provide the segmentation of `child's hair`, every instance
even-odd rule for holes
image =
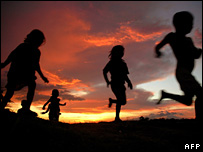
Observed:
[[[177,30],[181,30],[181,29],[186,27],[187,26],[189,25],[193,26],[191,25],[193,22],[193,16],[190,12],[184,11],[180,11],[182,12],[177,12],[173,17],[173,24],[176,29]]]
[[[42,31],[38,30],[39,29],[35,29],[31,31],[27,36],[24,41],[25,42],[27,42],[33,44],[38,47],[44,43],[45,41],[45,37]]]
[[[109,56],[108,56],[111,60],[114,59],[121,59],[123,57],[124,53],[124,47],[121,45],[118,45],[114,46],[110,52]]]
[[[52,96],[58,97],[59,95],[59,91],[57,89],[53,89],[52,92]]]

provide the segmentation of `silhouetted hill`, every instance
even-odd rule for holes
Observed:
[[[0,113],[1,142],[1,149],[18,150],[35,150],[44,151],[51,150],[59,152],[61,150],[69,152],[72,151],[121,151],[141,152],[158,151],[171,152],[184,151],[185,144],[199,144],[201,145],[196,151],[200,151],[202,144],[202,132],[200,132],[200,125],[193,120],[183,119],[185,120],[176,120],[172,119],[168,120],[164,120],[132,121],[125,121],[121,123],[108,122],[76,124],[56,123],[38,118],[20,117],[15,113],[8,111]],[[186,152],[191,150],[185,150]]]

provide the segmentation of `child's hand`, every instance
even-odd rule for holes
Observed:
[[[42,78],[45,83],[49,83],[49,81],[46,77],[42,77]]]
[[[162,53],[160,51],[156,50],[156,55],[155,56],[156,58],[160,58],[162,55]]]
[[[128,86],[132,91],[133,87],[133,86],[131,82],[130,83],[129,81]]]
[[[65,106],[66,105],[66,101],[63,105]]]

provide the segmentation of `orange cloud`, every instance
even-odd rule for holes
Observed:
[[[81,97],[80,96],[86,95],[90,92],[94,91],[94,89],[88,85],[84,83],[80,80],[76,78],[74,78],[70,80],[64,79],[57,75],[47,71],[48,70],[43,70],[45,74],[49,80],[49,84],[56,86],[57,86],[57,85],[62,87],[63,89],[68,90],[71,95],[77,96]]]
[[[88,38],[84,40],[86,42],[92,44],[96,46],[101,46],[110,45],[114,44],[114,43],[119,41],[117,38],[113,37],[109,36],[111,37],[106,36],[108,37],[103,36],[103,37],[92,36],[88,36]]]
[[[129,26],[123,26],[123,25],[118,28],[115,33],[105,34],[100,33],[95,36],[96,35],[90,35],[85,39],[83,40],[86,42],[96,46],[105,46],[112,45],[118,43],[122,43],[134,41],[135,42],[142,42],[150,40],[154,40],[156,38],[160,37],[163,33],[163,31],[155,32],[149,34],[143,33],[140,32],[136,30],[136,29]]]
[[[141,42],[149,40],[152,40],[162,35],[163,32],[154,32],[149,34],[143,33],[140,32],[135,29],[132,28],[128,26],[122,26],[120,27],[121,33],[124,33],[122,34],[127,35],[128,39],[131,40],[135,41],[136,42]]]
[[[43,70],[49,79],[50,83],[50,84],[57,85],[63,85],[61,86],[67,85],[72,86],[76,84],[77,83],[81,82],[81,80],[77,79],[72,79],[71,81],[65,80],[67,79],[62,79],[57,75],[49,72],[45,70]]]

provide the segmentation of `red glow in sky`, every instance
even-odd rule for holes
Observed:
[[[181,93],[180,89],[173,76],[176,63],[175,59],[169,47],[164,48],[164,57],[159,60],[154,57],[154,47],[157,42],[163,39],[166,34],[174,30],[172,23],[172,17],[176,12],[184,10],[189,11],[193,14],[195,18],[193,31],[187,36],[191,36],[196,46],[202,47],[202,2],[185,1],[165,2],[139,2],[135,1],[127,2],[89,2],[49,1],[39,2],[35,1],[7,2],[5,1],[1,3],[1,63],[5,60],[11,51],[15,49],[24,39],[29,32],[34,29],[40,29],[46,35],[46,44],[40,47],[41,53],[40,64],[43,72],[49,80],[50,84],[44,84],[38,75],[36,92],[32,106],[32,110],[37,111],[40,117],[48,118],[48,115],[42,116],[42,105],[49,99],[52,89],[59,89],[60,93],[61,102],[67,102],[66,106],[61,108],[62,113],[61,120],[67,122],[109,121],[114,120],[115,114],[115,107],[108,109],[108,98],[114,96],[110,88],[107,88],[101,72],[108,61],[108,56],[109,52],[114,45],[120,44],[125,47],[125,54],[124,59],[128,66],[130,74],[129,76],[132,81],[134,90],[126,90],[128,101],[127,105],[123,106],[120,114],[122,119],[133,119],[142,116],[153,118],[165,117],[166,118],[194,118],[194,106],[187,107],[173,101],[167,101],[163,104],[158,106],[154,104],[159,90],[164,89]],[[26,97],[26,87],[24,89],[15,93],[9,108],[15,111],[20,107],[20,101]],[[196,67],[194,74],[200,83],[202,83],[202,59],[196,60]],[[6,76],[9,66],[1,71],[1,87],[4,89],[7,80]],[[170,81],[174,81],[174,85]],[[138,87],[143,85],[143,88]]]

